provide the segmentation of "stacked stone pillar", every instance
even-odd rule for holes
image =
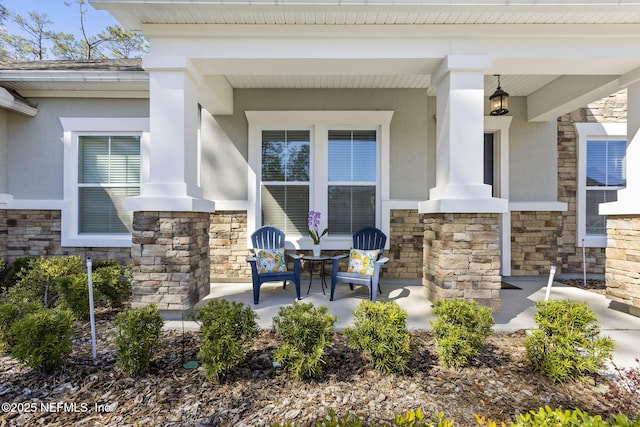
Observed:
[[[424,219],[425,230],[424,239],[424,263],[423,285],[428,299],[433,302],[444,299],[461,298],[471,299],[496,311],[501,310],[500,288],[501,290],[499,228],[499,213],[445,213],[443,214],[427,214]]]
[[[133,277],[133,293],[132,308],[156,303],[165,319],[180,319],[182,314],[192,311],[197,302],[209,293],[210,287],[209,227],[210,223],[210,213],[196,212],[158,212],[138,211],[134,213],[132,243]]]
[[[608,217],[607,223],[606,274],[605,272],[607,298],[627,305],[630,314],[640,317],[640,215],[636,216],[622,216]]]

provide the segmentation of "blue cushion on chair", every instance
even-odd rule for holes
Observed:
[[[380,250],[368,250],[350,249],[348,272],[370,275],[374,274],[375,263],[379,254]]]
[[[262,274],[267,272],[272,273],[287,271],[284,251],[279,249],[255,249],[258,273]]]

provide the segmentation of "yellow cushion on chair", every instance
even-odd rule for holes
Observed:
[[[380,251],[378,250],[368,250],[350,249],[348,272],[370,275],[374,275],[374,269],[377,258]]]
[[[287,271],[286,263],[284,254],[284,250],[274,249],[255,249],[256,258],[258,273],[274,272],[282,272]]]

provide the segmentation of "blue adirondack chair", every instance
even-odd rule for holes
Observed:
[[[352,290],[354,285],[366,285],[369,291],[369,299],[376,302],[376,289],[381,293],[379,282],[379,274],[381,266],[390,260],[386,257],[382,256],[387,238],[385,234],[380,230],[374,227],[366,227],[353,234],[353,248],[363,250],[379,250],[378,258],[375,263],[373,275],[363,274],[354,272],[340,271],[339,266],[340,260],[349,256],[347,255],[340,255],[332,258],[332,275],[330,301],[333,301],[336,284],[341,283],[349,283]]]
[[[287,257],[293,260],[294,269],[280,272],[267,272],[259,273],[258,266],[258,261],[255,254],[247,257],[247,261],[250,263],[252,271],[253,292],[254,304],[258,304],[261,284],[267,282],[275,282],[282,281],[285,289],[287,281],[292,281],[296,289],[297,299],[301,300],[300,291],[300,274],[301,270],[300,261],[301,257],[293,254],[286,254]],[[270,226],[264,226],[254,232],[251,236],[252,245],[254,249],[275,249],[284,250],[285,244],[285,234],[277,228]]]

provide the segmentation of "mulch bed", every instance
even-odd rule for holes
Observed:
[[[582,409],[592,414],[605,414],[616,410],[616,403],[588,384],[576,383],[555,384],[543,376],[533,373],[525,357],[524,332],[496,333],[490,337],[484,350],[466,369],[452,370],[439,368],[431,332],[411,331],[412,342],[416,345],[408,371],[402,374],[386,375],[374,370],[354,351],[347,347],[345,338],[339,333],[334,334],[334,346],[329,350],[327,371],[321,380],[298,381],[282,369],[272,367],[271,358],[280,341],[271,330],[262,331],[248,360],[233,370],[221,381],[207,381],[202,368],[184,369],[184,363],[197,358],[200,337],[196,332],[165,331],[163,338],[165,345],[153,361],[151,373],[135,379],[116,368],[113,340],[113,322],[116,312],[104,310],[97,314],[98,357],[94,364],[91,355],[89,323],[75,325],[73,353],[62,371],[51,375],[43,375],[6,357],[0,357],[0,402],[7,404],[0,414],[0,425],[87,426],[152,426],[266,426],[278,423],[294,423],[301,426],[312,425],[334,409],[339,416],[355,410],[366,424],[389,424],[395,415],[419,408],[429,415],[440,412],[460,425],[475,425],[474,414],[480,414],[497,421],[510,422],[518,414],[544,406]]]

